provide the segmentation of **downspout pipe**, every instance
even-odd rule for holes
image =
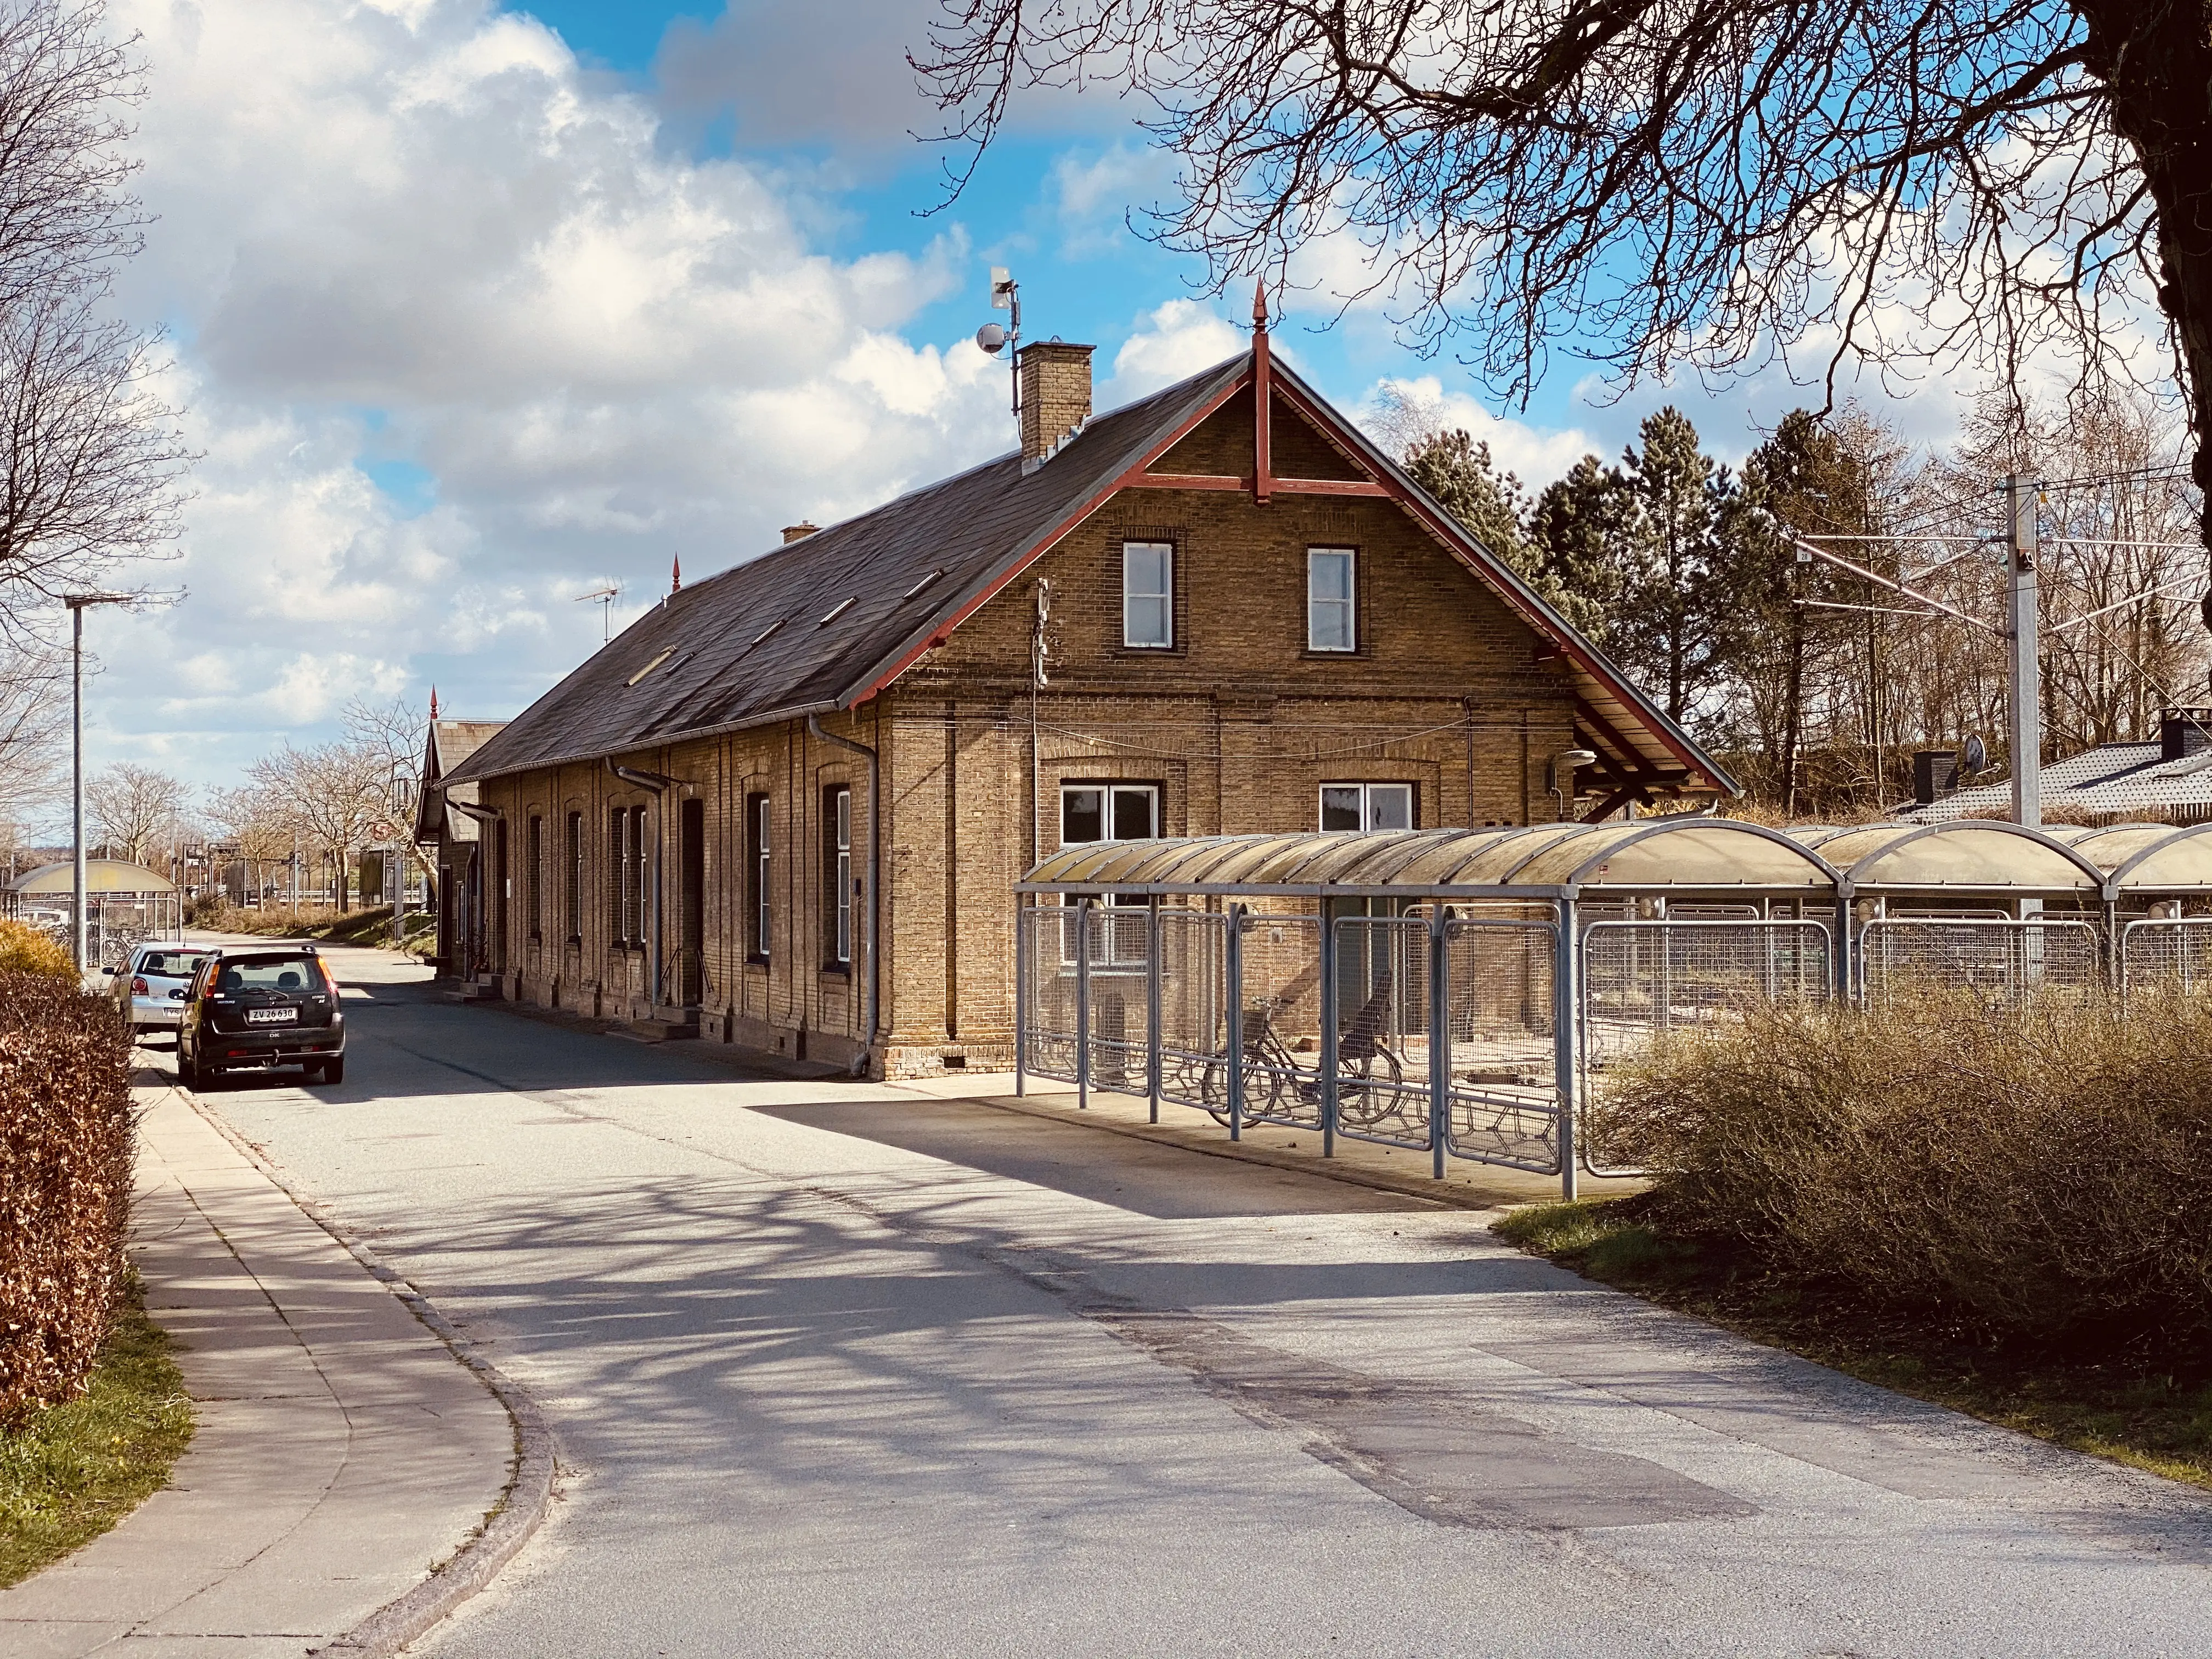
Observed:
[[[865,985],[866,1009],[863,1022],[866,1031],[866,1046],[851,1070],[855,1078],[864,1074],[880,1033],[880,968],[878,945],[878,921],[881,872],[880,757],[877,749],[824,730],[817,714],[809,714],[805,723],[810,735],[822,743],[862,757],[867,763],[870,814],[867,905],[863,916],[863,948],[867,959]]]
[[[609,773],[621,781],[653,792],[655,801],[655,831],[653,854],[651,938],[649,943],[650,969],[648,1009],[658,1006],[665,986],[662,973],[663,850],[665,838],[665,793],[681,781],[666,775],[622,766],[609,757],[605,763]]]

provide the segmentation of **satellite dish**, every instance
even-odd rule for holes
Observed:
[[[1005,348],[1009,332],[1002,325],[994,322],[983,325],[976,331],[975,343],[986,353],[995,356]]]
[[[1978,774],[1985,769],[1988,761],[1986,748],[1982,738],[1978,734],[1968,738],[1965,744],[1962,762],[1964,769],[1968,774]]]

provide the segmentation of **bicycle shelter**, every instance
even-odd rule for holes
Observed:
[[[2044,830],[1982,820],[1781,830],[1705,815],[1637,821],[1372,832],[1307,832],[1081,843],[1042,860],[1017,886],[1017,1091],[1033,1076],[1121,1092],[1206,1112],[1238,1139],[1249,1124],[1316,1129],[1328,1158],[1340,1138],[1426,1152],[1439,1178],[1453,1157],[1559,1176],[1571,1198],[1578,1168],[1602,1175],[1577,1128],[1593,1078],[1666,1031],[1729,1021],[1753,1000],[1883,999],[1909,975],[1970,986],[1996,998],[2126,988],[2156,975],[2212,985],[2212,825]]]

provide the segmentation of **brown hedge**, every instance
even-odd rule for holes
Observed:
[[[135,1154],[135,1126],[128,1089],[130,1036],[111,1003],[48,975],[0,972],[0,1425],[78,1392],[109,1332],[124,1282],[124,1249]]]
[[[1645,1208],[1662,1230],[1713,1241],[1768,1273],[1860,1305],[1940,1323],[1978,1340],[2099,1355],[2125,1352],[2199,1371],[2212,1364],[2212,999],[2177,994],[2136,998],[2129,1007],[2053,1001],[2021,1012],[1990,1011],[1970,995],[1932,989],[1875,1012],[1778,1005],[1753,1010],[1740,1025],[1669,1042],[1613,1077],[1590,1110],[1599,1152],[1660,1171]]]

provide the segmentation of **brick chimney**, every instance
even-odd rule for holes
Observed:
[[[2165,762],[2192,757],[2212,750],[2212,708],[2189,708],[2168,707],[2160,710],[2160,758]]]
[[[781,532],[782,543],[787,545],[818,532],[819,527],[809,522],[802,521],[794,525],[785,526]]]
[[[1020,431],[1024,471],[1034,470],[1085,422],[1092,410],[1091,345],[1066,343],[1056,340],[1021,346],[1016,361],[1020,400]]]

